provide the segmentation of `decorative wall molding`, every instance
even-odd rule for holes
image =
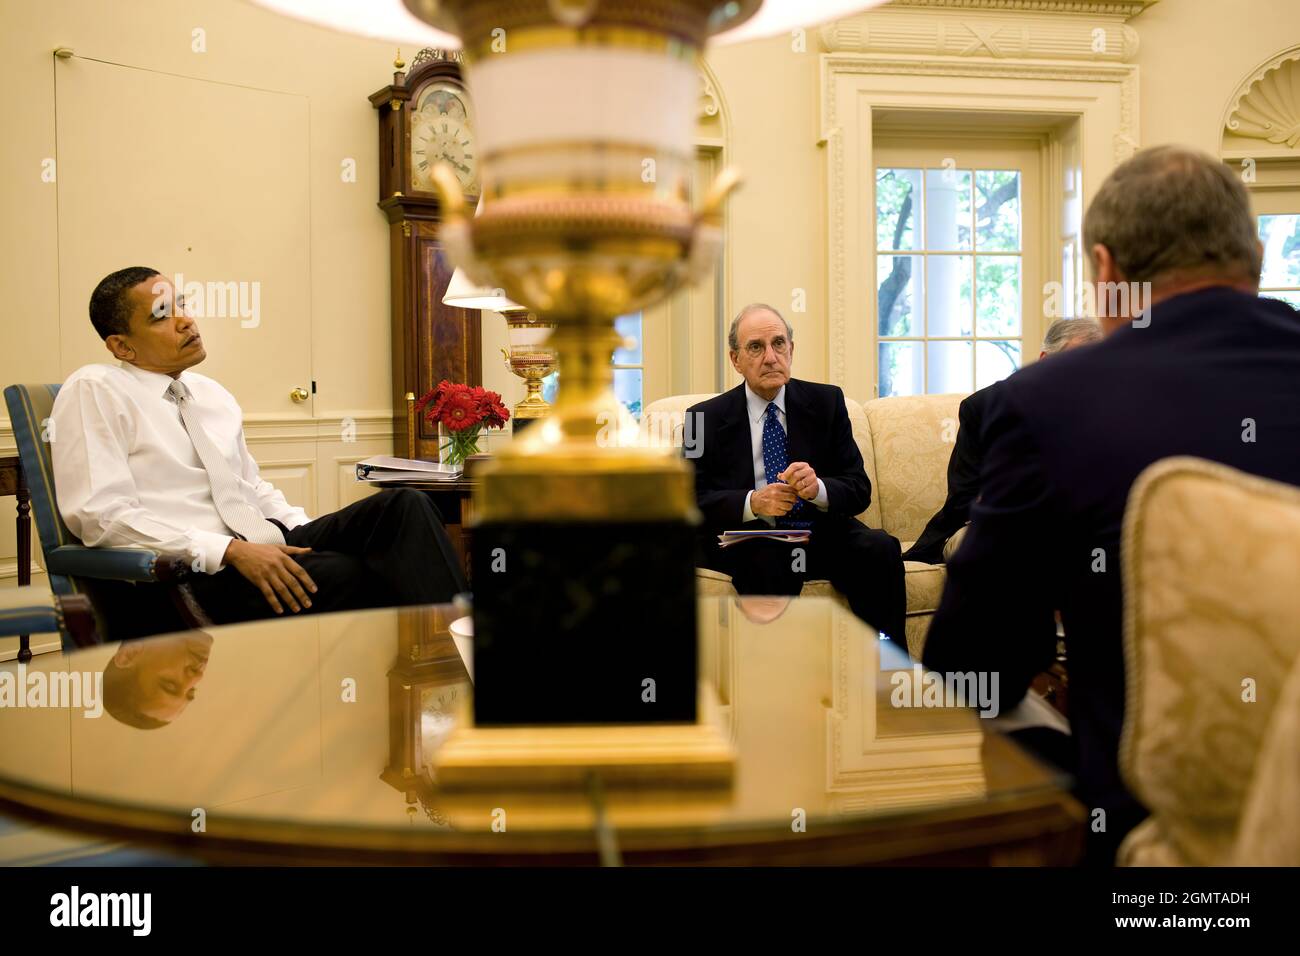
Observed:
[[[245,416],[244,425],[246,440],[250,445],[294,441],[346,441],[344,428],[349,428],[353,441],[392,439],[394,431],[394,415],[389,411],[359,411],[351,415],[334,415],[315,417],[310,419],[255,415]]]
[[[986,11],[1085,15],[1102,17],[1130,19],[1154,4],[1159,0],[893,0],[891,8],[915,8],[969,11]]]
[[[33,552],[31,566],[31,585],[49,588],[44,578],[45,573],[44,569],[38,562],[42,560],[38,541],[33,541]],[[0,581],[17,580],[19,563],[16,557],[0,559]]]
[[[376,489],[372,486],[359,482],[356,477],[356,464],[371,455],[368,454],[355,454],[351,455],[333,455],[335,486],[335,508],[330,510],[336,510],[373,493]]]
[[[1140,48],[1138,32],[1119,19],[1098,17],[1066,17],[1034,12],[1005,13],[1003,8],[981,9],[971,12],[942,9],[900,9],[890,5],[827,24],[820,29],[821,42],[830,53],[922,54],[928,56],[971,58],[1003,58],[1105,62],[1131,62]]]
[[[368,410],[349,415],[331,415],[309,418],[253,414],[245,416],[244,425],[246,440],[250,445],[276,442],[311,441],[344,441],[343,434],[345,423],[355,424],[355,441],[392,439],[394,432],[394,418],[391,412]],[[10,420],[0,418],[0,454],[11,455],[17,451]]]
[[[315,457],[308,458],[258,459],[260,476],[280,490],[291,504],[304,508],[308,514],[314,517],[320,514],[319,506],[320,496],[319,485],[320,481],[317,470],[318,462]],[[293,487],[295,483],[300,487],[296,494]]]
[[[960,795],[980,796],[988,791],[980,755],[983,736],[976,718],[967,711],[954,712],[949,731],[918,736],[882,735],[879,682],[882,673],[878,641],[868,639],[846,609],[835,605],[832,609],[832,699],[824,714],[827,739],[826,789],[834,795],[834,805],[842,812],[872,808],[909,806]]]
[[[1229,102],[1223,124],[1224,133],[1266,142],[1293,151],[1300,142],[1300,46],[1295,46],[1274,57],[1247,76],[1234,92]]]
[[[716,87],[710,73],[706,73],[702,64],[699,74],[701,87],[698,118],[702,120],[715,117],[719,114],[720,106]]]

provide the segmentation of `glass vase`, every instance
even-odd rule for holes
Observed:
[[[479,453],[478,445],[481,431],[481,426],[455,431],[448,429],[446,425],[440,422],[438,426],[439,463],[454,468],[462,468],[467,457]]]

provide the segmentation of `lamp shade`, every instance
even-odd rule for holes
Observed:
[[[497,312],[524,308],[506,297],[503,289],[475,285],[460,267],[453,274],[442,300],[445,305],[468,309],[476,309]]]
[[[459,38],[448,32],[436,29],[413,14],[403,0],[249,0],[254,4],[278,13],[343,32],[399,43],[453,49],[461,47]],[[715,43],[731,43],[771,36],[800,27],[811,27],[878,5],[886,0],[764,0],[758,11],[746,19],[736,17],[728,24],[725,19],[711,40]]]

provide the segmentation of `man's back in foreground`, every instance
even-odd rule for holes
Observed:
[[[1090,810],[1107,812],[1107,834],[1095,834],[1100,859],[1145,813],[1123,786],[1118,769],[1118,743],[1125,712],[1120,533],[1130,488],[1143,468],[1174,454],[1198,456],[1300,486],[1300,316],[1283,303],[1259,298],[1249,289],[1258,282],[1258,257],[1250,274],[1233,282],[1231,264],[1218,263],[1223,275],[1165,284],[1166,293],[1130,326],[1126,316],[1102,317],[1111,333],[1105,341],[1015,374],[1002,387],[986,422],[988,451],[978,500],[964,542],[948,565],[948,583],[924,651],[925,664],[939,671],[999,671],[1004,710],[1019,700],[1032,677],[1050,664],[1055,646],[1054,610],[1060,610],[1069,656],[1071,725],[1078,745],[1077,791]],[[1247,202],[1228,182],[1220,184],[1240,205],[1223,231],[1236,233],[1239,251],[1253,227]],[[1133,233],[1112,240],[1116,249],[1127,249]],[[1204,239],[1212,253],[1220,239]]]

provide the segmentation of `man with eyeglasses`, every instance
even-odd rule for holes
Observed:
[[[793,330],[776,309],[760,303],[744,307],[729,326],[729,357],[744,383],[687,411],[694,436],[697,504],[704,516],[697,558],[699,565],[730,575],[738,594],[798,595],[806,579],[828,579],[861,619],[906,649],[904,627],[906,603],[903,565],[899,540],[856,519],[869,506],[871,490],[840,388],[791,378]],[[721,549],[717,536],[725,530],[808,529],[812,535],[807,543],[752,539]]]

